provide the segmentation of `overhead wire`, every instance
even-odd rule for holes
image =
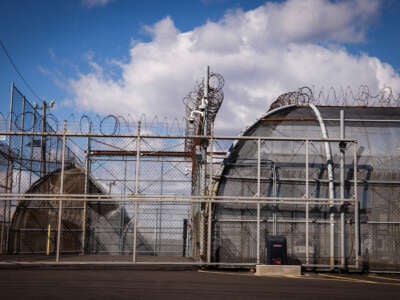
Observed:
[[[42,100],[35,91],[22,74],[19,70],[15,63],[4,44],[2,40],[0,38],[0,45],[8,60],[14,69],[26,86],[30,91],[38,100],[42,101]]]

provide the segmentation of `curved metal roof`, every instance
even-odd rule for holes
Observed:
[[[371,169],[394,170],[385,177],[398,178],[391,173],[399,173],[400,166],[398,158],[400,151],[400,111],[399,107],[323,106],[317,106],[326,127],[328,138],[340,138],[340,111],[344,110],[345,122],[345,137],[358,140],[357,148],[358,164]],[[322,138],[321,129],[316,116],[310,107],[306,105],[292,105],[282,106],[269,111],[243,132],[241,136],[268,137],[289,137],[309,139],[316,138]],[[222,179],[218,184],[217,195],[227,195],[226,185],[228,180],[223,178],[231,172],[234,164],[241,160],[256,159],[256,144],[243,140],[236,140],[232,145],[225,159],[220,174]],[[264,142],[261,151],[263,160],[271,160],[282,164],[291,161],[304,162],[305,148],[301,146],[301,142],[284,143],[280,142]],[[316,156],[325,154],[316,143],[311,151]],[[337,158],[338,150],[331,144],[333,155]],[[252,171],[247,171],[247,176],[255,176]],[[351,160],[351,154],[349,150],[347,155]],[[379,179],[386,175],[379,174]],[[325,161],[321,157],[320,164]],[[251,196],[247,195],[240,194],[240,196]],[[371,174],[372,178],[376,171]]]

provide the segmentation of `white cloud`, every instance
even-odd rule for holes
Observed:
[[[101,6],[105,6],[115,0],[83,0],[81,1],[82,5],[83,5],[89,8],[91,8]]]
[[[400,76],[391,66],[365,54],[352,56],[344,47],[344,43],[364,41],[370,22],[378,17],[380,12],[380,3],[375,0],[358,0],[334,2],[323,0],[290,0],[283,3],[269,3],[247,12],[239,10],[227,13],[219,22],[208,22],[187,32],[181,32],[175,27],[172,19],[168,16],[152,26],[146,26],[145,30],[150,33],[152,38],[150,42],[135,42],[131,45],[129,62],[119,64],[123,75],[117,80],[107,75],[107,69],[97,64],[90,58],[92,71],[69,81],[74,92],[74,103],[82,110],[90,110],[100,113],[108,113],[155,116],[184,117],[182,99],[202,76],[206,65],[210,65],[212,70],[225,76],[225,99],[217,119],[216,128],[221,132],[236,133],[266,110],[271,102],[282,93],[294,90],[302,86],[329,87],[352,87],[356,89],[362,84],[368,84],[374,91],[389,85],[400,91]]]

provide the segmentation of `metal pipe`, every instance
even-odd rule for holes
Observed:
[[[400,221],[367,221],[366,224],[400,224]]]
[[[365,184],[372,185],[370,184],[387,185],[400,185],[400,181],[384,180],[370,180],[362,179],[357,181],[358,184]],[[251,177],[247,176],[237,176],[223,175],[221,177],[233,180],[253,181],[257,181],[257,178],[255,176]],[[279,180],[280,183],[295,182],[305,183],[306,182],[306,178],[284,178],[280,177]],[[325,184],[329,182],[328,180],[320,179],[316,178],[316,179],[309,180],[309,182]],[[260,179],[264,182],[273,181],[273,177],[263,177]],[[345,181],[349,182],[347,183],[354,183],[354,180],[349,179]],[[334,181],[334,184],[336,184],[340,185],[340,177],[338,181]]]
[[[331,152],[330,143],[327,141],[324,142],[327,162],[327,167],[329,183],[329,198],[333,200],[334,198],[334,186],[333,165],[332,156]],[[330,264],[334,266],[335,260],[335,249],[334,244],[335,240],[334,235],[335,228],[334,223],[334,213],[330,213],[330,222],[331,220],[330,227]],[[308,103],[309,107],[312,109],[318,120],[321,130],[322,135],[324,139],[328,139],[328,136],[324,121],[322,117],[318,108],[314,104]],[[332,200],[332,207],[334,204]]]
[[[158,238],[157,241],[158,250],[161,251],[162,232],[162,218],[163,204],[161,201],[159,204],[159,210],[157,211],[158,215],[158,226],[159,230],[157,238]],[[161,170],[160,178],[161,176],[160,182],[161,180],[160,187],[161,197],[163,197],[164,191],[163,182],[164,184],[164,162],[162,159],[161,164]]]
[[[154,238],[153,247],[153,256],[156,256],[157,240],[157,226],[158,222],[155,222],[154,227],[154,235],[153,240]],[[156,218],[158,218],[158,208],[156,208]]]
[[[87,139],[86,161],[85,171],[84,196],[84,204],[82,216],[82,248],[81,253],[83,254],[85,253],[86,233],[86,225],[87,205],[87,195],[89,191],[88,190],[89,177],[91,164],[90,157],[91,143],[91,139],[89,136]],[[89,122],[89,133],[91,132],[91,128],[92,124],[93,123]]]
[[[339,145],[340,149],[340,199],[344,199],[345,195],[345,178],[344,174],[345,162],[345,144],[344,146],[341,141]],[[346,264],[345,241],[345,213],[342,208],[340,215],[340,219],[341,229],[340,235],[341,257],[341,261],[342,269],[344,269]],[[345,121],[344,112],[343,108],[340,112],[340,138],[343,139],[345,138],[345,126],[344,119]],[[343,200],[341,205],[344,205],[344,200]]]
[[[277,207],[277,180],[276,167],[274,163],[273,163],[271,167],[272,167],[273,179],[273,196],[275,200],[274,201],[273,220],[274,220],[273,225],[273,235],[277,235],[277,211],[276,213]]]
[[[217,219],[216,222],[237,222],[241,223],[252,222],[257,222],[257,219]],[[299,219],[295,220],[291,219],[279,219],[278,222],[281,223],[295,223],[300,224],[307,223],[307,221],[305,218],[300,220]],[[322,220],[318,220],[312,223],[323,224],[328,224],[331,222],[328,220],[326,221]],[[271,218],[267,219],[260,219],[260,222],[271,223],[273,223],[273,219]]]
[[[204,82],[204,95],[202,99],[201,108],[203,112],[203,133],[204,139],[207,137],[208,133],[208,100],[209,78],[209,66],[206,67],[206,72]],[[206,191],[207,181],[206,183],[207,173],[206,167],[207,163],[207,149],[208,145],[204,142],[202,146],[202,184],[203,182],[202,191],[202,195],[205,196],[207,192]]]
[[[257,197],[259,198],[261,195],[261,180],[260,182],[261,174],[261,139],[258,139],[257,142]],[[260,264],[260,203],[257,203],[257,264]]]
[[[51,224],[48,224],[47,236],[46,251],[46,255],[49,256],[50,254],[50,249],[51,233]]]
[[[57,234],[57,241],[56,258],[56,262],[59,262],[60,254],[61,233],[62,213],[62,204],[63,198],[60,198],[59,201],[58,221]],[[63,135],[62,154],[61,166],[60,183],[60,189],[59,194],[63,196],[64,190],[64,179],[65,159],[66,139],[66,135]],[[64,128],[63,130],[65,134],[67,130],[67,123],[68,122],[64,121]]]
[[[309,261],[309,202],[307,201],[306,204],[306,243],[305,247],[306,257],[306,262],[308,265]],[[306,199],[310,198],[309,197],[309,142],[307,139],[305,143],[306,151],[306,191],[305,195]]]
[[[306,202],[306,219],[305,223],[306,229],[306,244],[305,248],[306,256],[306,262],[308,265],[309,261],[309,204],[310,203]]]
[[[141,125],[141,121],[139,121],[138,124],[137,132],[136,149],[137,154],[136,158],[135,179],[135,196],[139,195],[139,191],[140,161],[140,143]],[[137,199],[133,198],[134,204],[134,220],[133,227],[134,225],[133,232],[133,256],[132,261],[136,263],[136,253],[137,233],[137,229],[138,221],[137,223],[138,213],[138,203]]]
[[[305,184],[306,188],[305,197],[308,198],[309,198],[309,140],[306,140],[305,143],[306,156],[306,160],[305,165],[306,163],[306,168],[305,172],[306,172]]]
[[[34,145],[34,138],[32,135],[30,145],[30,170],[34,169],[33,168],[33,163]],[[34,107],[34,111],[32,121],[32,127],[31,132],[34,132],[35,128],[36,120],[36,110]],[[32,172],[30,172],[29,177],[29,186],[33,185],[32,184]],[[56,157],[57,159],[57,156]]]
[[[12,194],[12,189],[14,184],[13,173],[13,163],[10,159],[7,162],[6,186],[6,191],[7,193],[11,192]],[[8,217],[4,216],[4,220],[7,219],[8,227],[6,233],[5,248],[5,252],[7,252],[9,247],[9,243],[11,226],[11,210],[12,202],[8,202],[6,208],[7,206],[6,213]],[[15,87],[14,82],[11,83],[10,98],[10,109],[9,113],[10,117],[10,122],[8,125],[8,131],[11,132],[12,130],[13,116],[12,112],[14,107],[14,93]],[[11,135],[8,139],[8,149],[11,149]],[[4,227],[3,225],[2,232],[3,237],[1,242],[3,243],[4,233],[3,229]],[[3,249],[3,244],[1,245]]]
[[[123,253],[124,249],[124,236],[125,216],[125,202],[121,201],[119,205],[120,205],[120,229],[119,233],[120,237],[120,252]],[[124,157],[124,179],[126,180],[127,174],[127,161],[125,155]],[[122,191],[123,195],[126,195],[127,186],[127,182],[125,181],[124,182],[123,189]]]
[[[259,198],[261,195],[261,139],[257,139],[257,192],[256,196]]]
[[[212,201],[208,202],[208,222],[207,220],[208,225],[207,230],[208,228],[207,235],[207,263],[210,263],[211,261],[211,243],[212,225],[212,206],[211,202]]]
[[[400,123],[400,120],[398,119],[345,119],[345,122],[360,122],[377,123]],[[340,122],[340,119],[325,118],[325,121],[333,121]]]
[[[208,132],[208,100],[209,78],[209,66],[206,67],[206,72],[204,80],[204,92],[201,104],[199,108],[200,108],[202,112],[203,130],[203,139],[206,139]],[[201,146],[202,155],[201,170],[201,194],[204,198],[207,194],[207,189],[206,191],[207,183],[207,168],[206,170],[207,162],[207,148],[208,146],[206,142],[203,142]],[[208,253],[205,253],[205,250],[209,251],[210,250],[205,248],[204,234],[205,232],[205,224],[204,215],[202,212],[201,217],[201,227],[200,252],[200,257],[204,256],[208,257]]]
[[[213,135],[214,133],[213,126],[211,126],[210,131],[211,138],[210,139],[210,148],[209,157],[210,155],[209,171],[210,185],[209,192],[210,196],[213,192],[212,189],[213,189],[212,184],[213,186],[212,180],[214,175],[213,175],[214,157],[214,142]]]
[[[46,135],[42,135],[41,142],[41,175],[43,178],[46,173],[46,143],[47,143],[46,139]],[[43,101],[42,106],[42,133],[46,133],[47,131],[47,102],[45,101]]]
[[[206,66],[205,73],[204,91],[204,96],[202,100],[201,106],[200,108],[204,110],[207,110],[208,100],[209,85],[210,67],[208,66]]]
[[[207,262],[209,263],[211,262],[212,234],[212,219],[213,221],[212,214],[212,205],[211,200],[208,205],[209,205],[208,218],[208,227],[207,254]],[[210,179],[209,184],[209,188],[208,193],[210,196],[213,195],[212,188],[212,179],[211,181],[213,174],[213,155],[214,147],[213,142],[214,144],[213,135],[213,129],[211,126],[210,131],[211,135],[210,150],[210,162],[209,167],[210,165],[209,172],[209,177]],[[209,71],[208,69],[208,73],[209,75]]]
[[[355,212],[355,246],[354,244],[355,250],[355,264],[358,270],[359,266],[360,246],[360,234],[359,221],[360,223],[359,214],[359,203],[358,198],[357,177],[358,170],[357,153],[357,145],[356,141],[353,145],[353,150],[354,168],[353,166],[354,172],[354,176],[353,174],[354,182],[354,195],[353,197],[355,205],[354,214]]]
[[[163,195],[162,200],[159,195],[142,195],[138,196],[134,195],[129,195],[124,198],[124,201],[131,201],[135,198],[140,203],[149,203],[161,201],[165,202],[194,203],[204,202],[203,196],[190,196],[179,194],[172,194],[170,195]],[[69,201],[81,201],[85,194],[68,194],[68,197],[64,197],[57,194],[0,194],[3,201],[22,201],[45,200],[57,200],[66,198]],[[217,196],[208,200],[214,203],[233,203],[238,204],[243,203],[256,205],[259,202],[263,204],[270,204],[274,203],[275,199],[274,197],[261,197],[255,200],[253,195],[252,197],[238,196],[234,197],[230,196]],[[304,199],[304,197],[279,197],[277,199],[279,204],[294,204],[305,205],[305,200],[309,200],[310,204],[329,205],[333,201],[328,198],[314,198]],[[95,195],[87,195],[87,198],[91,201],[114,202],[121,200],[121,195],[116,196],[102,195],[97,194]],[[354,199],[348,199],[347,203],[354,204]],[[340,204],[341,199],[334,200],[334,204]]]
[[[282,137],[248,136],[214,136],[213,138],[216,140],[255,140],[260,139],[268,141],[304,141],[306,140],[318,142],[338,142],[342,141],[340,138],[322,138],[298,137]],[[141,139],[167,139],[165,140],[174,139],[187,139],[210,138],[210,136],[198,135],[189,135],[184,137],[181,135],[141,135]],[[23,135],[28,136],[34,136],[61,137],[64,135],[56,132],[36,133],[13,131],[15,132],[7,131],[6,132],[2,131],[0,135],[9,136],[19,136]],[[79,137],[83,137],[112,138],[116,138],[115,134],[111,134],[93,133],[90,134],[86,133],[74,133],[66,133],[66,138]],[[121,138],[137,138],[137,135],[131,134],[119,134],[118,137]],[[354,139],[347,138],[343,140],[343,141],[351,143],[357,141]]]
[[[22,167],[23,154],[24,144],[24,136],[21,136],[21,142],[18,156],[19,162],[18,184],[18,193],[22,192],[21,191],[21,185]],[[22,108],[22,113],[23,111],[22,118],[22,122],[21,131],[25,131],[25,109],[26,99],[27,98],[23,97]]]
[[[6,219],[6,211],[8,203],[7,201],[4,201],[3,213],[3,217],[1,229],[0,244],[0,253],[4,253],[7,251],[4,251],[3,246],[4,234]]]

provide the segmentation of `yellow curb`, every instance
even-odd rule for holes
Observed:
[[[392,278],[383,276],[373,275],[369,274],[371,275],[368,275],[368,277],[379,279],[382,279],[387,280],[400,282],[400,279]]]

